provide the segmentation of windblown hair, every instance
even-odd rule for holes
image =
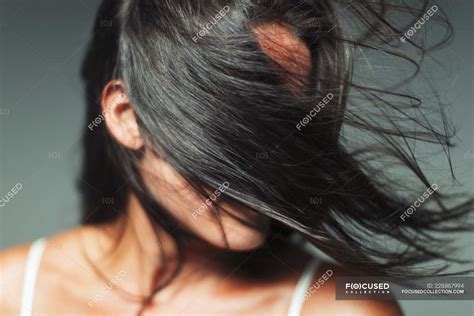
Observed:
[[[445,264],[427,270],[421,264],[437,259],[448,260],[449,247],[442,234],[473,229],[466,219],[472,209],[472,198],[446,195],[439,188],[406,219],[399,218],[433,184],[418,161],[414,148],[415,142],[439,146],[445,153],[450,166],[449,150],[454,134],[446,119],[443,103],[437,102],[439,121],[425,113],[423,101],[407,88],[420,72],[421,63],[433,50],[449,43],[452,36],[451,26],[440,8],[427,22],[426,13],[434,5],[426,1],[409,1],[410,5],[381,0],[116,0],[105,0],[100,8],[82,74],[85,82],[88,101],[87,121],[93,121],[100,113],[100,100],[104,86],[111,80],[122,79],[134,108],[146,148],[167,162],[199,192],[229,182],[225,196],[273,219],[269,238],[289,238],[291,232],[298,232],[308,241],[350,270],[381,276],[413,276],[440,274],[445,271]],[[110,138],[103,124],[84,133],[84,164],[80,188],[83,196],[83,223],[94,224],[111,222],[123,214],[128,194],[134,192],[157,227],[167,230],[179,243],[189,234],[146,188],[137,164],[142,153],[124,149]],[[310,68],[305,75],[285,66],[278,60],[263,52],[255,31],[259,25],[283,25],[304,42],[310,53]],[[403,71],[404,78],[385,86],[377,79],[371,84],[362,78],[377,58],[387,58],[383,65],[408,66],[413,72]],[[444,32],[431,46],[424,33],[436,24]],[[418,20],[427,24],[415,36],[401,38]],[[399,183],[391,173],[392,169],[404,173],[411,183]],[[371,57],[360,67],[360,54]],[[114,197],[114,204],[102,202],[107,197]],[[303,64],[301,60],[286,60],[296,65]]]

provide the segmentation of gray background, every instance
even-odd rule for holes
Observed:
[[[16,183],[22,183],[22,189],[6,206],[0,209],[0,249],[53,234],[76,225],[79,217],[79,199],[75,188],[80,164],[80,134],[87,124],[84,120],[85,108],[78,73],[80,64],[90,33],[98,1],[30,0],[0,0],[0,196],[4,196]],[[450,17],[456,32],[456,38],[450,48],[440,53],[441,58],[453,65],[453,75],[439,80],[445,100],[452,102],[451,118],[458,130],[458,146],[453,152],[453,160],[458,178],[464,186],[455,185],[455,190],[474,191],[473,164],[474,160],[473,105],[473,6],[472,0],[445,1],[443,7]],[[421,302],[406,301],[401,303],[406,315],[473,315],[473,302]],[[472,259],[472,235],[459,236],[459,243],[466,247],[461,255]],[[442,158],[430,157],[431,163],[441,162]],[[445,169],[438,173],[443,178]]]

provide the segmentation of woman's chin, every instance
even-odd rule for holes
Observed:
[[[225,240],[222,238],[218,240],[209,240],[207,241],[219,248],[228,250],[232,251],[241,252],[251,251],[256,249],[262,246],[265,241],[266,237],[266,231],[257,231],[247,227],[239,229],[235,229],[231,231],[227,231]]]

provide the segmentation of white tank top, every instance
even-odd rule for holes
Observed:
[[[26,261],[25,272],[23,283],[21,303],[21,316],[31,316],[34,299],[37,276],[41,261],[42,255],[47,243],[46,239],[42,238],[33,242],[29,250]],[[315,259],[308,264],[302,273],[296,285],[290,302],[290,306],[288,310],[288,316],[300,316],[305,300],[306,292],[311,285],[320,263]]]

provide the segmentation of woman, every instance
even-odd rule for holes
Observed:
[[[434,189],[421,203],[417,198],[433,186],[416,162],[411,141],[423,141],[449,148],[449,130],[442,134],[427,120],[413,114],[421,108],[415,97],[400,91],[407,81],[392,84],[389,90],[366,86],[354,77],[355,52],[365,49],[417,64],[415,60],[397,51],[404,42],[423,54],[429,51],[403,34],[432,8],[427,2],[415,9],[384,1],[306,0],[225,0],[219,1],[105,0],[100,9],[82,72],[88,101],[87,124],[84,136],[84,168],[79,182],[83,200],[83,225],[71,231],[8,250],[1,255],[2,282],[8,294],[1,304],[5,314],[218,315],[400,315],[401,311],[394,301],[335,301],[335,278],[340,275],[415,276],[441,274],[446,266],[420,270],[413,266],[446,258],[443,239],[433,233],[468,230],[469,226],[460,224],[469,212],[470,200],[446,207],[447,196]],[[400,162],[419,183],[412,195],[401,194],[386,169]],[[332,263],[323,262],[304,249],[301,239],[313,244],[333,259]],[[393,12],[411,17],[401,27],[391,20]],[[365,147],[351,148],[356,137],[365,140]]]

